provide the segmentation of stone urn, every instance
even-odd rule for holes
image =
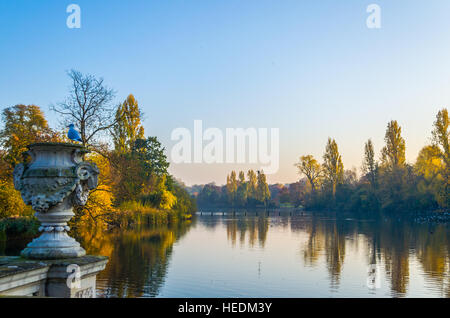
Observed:
[[[31,259],[60,259],[80,257],[86,255],[85,251],[76,240],[68,235],[69,228],[67,222],[74,216],[73,209],[74,205],[85,205],[91,190],[97,187],[99,170],[95,164],[83,161],[83,155],[90,151],[80,145],[67,143],[36,143],[28,146],[28,151],[23,154],[29,160],[17,165],[14,170],[14,186],[21,194],[25,204],[31,205],[37,218],[41,223],[39,230],[43,233],[31,242],[21,253],[23,257]]]

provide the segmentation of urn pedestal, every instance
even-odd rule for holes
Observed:
[[[36,143],[28,146],[28,150],[25,155],[31,157],[25,162],[17,165],[14,171],[14,187],[19,190],[25,203],[32,206],[41,225],[39,229],[42,233],[39,237],[33,240],[21,253],[24,258],[47,260],[73,258],[84,256],[86,252],[75,239],[71,238],[67,233],[70,229],[66,223],[74,216],[73,209],[74,205],[85,205],[91,189],[97,188],[99,170],[95,164],[83,161],[83,155],[89,152],[84,147],[75,144],[59,143]]]

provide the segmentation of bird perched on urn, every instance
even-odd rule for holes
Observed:
[[[78,131],[74,128],[74,124],[71,124],[67,127],[69,128],[68,135],[67,135],[69,139],[74,141],[81,142],[82,142],[81,136],[80,135]]]

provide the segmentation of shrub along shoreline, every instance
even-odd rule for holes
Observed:
[[[19,239],[34,238],[38,234],[38,230],[40,225],[39,221],[34,217],[18,217],[16,218],[7,218],[0,220],[0,241],[6,241],[12,239]]]
[[[150,205],[142,203],[138,201],[127,201],[122,203],[117,212],[111,214],[107,222],[110,227],[115,227],[128,228],[137,225],[157,225],[168,224],[189,219],[193,216],[188,213],[182,213],[179,211],[173,210],[159,209],[155,208]]]
[[[183,213],[173,210],[165,210],[157,209],[153,207],[132,201],[122,205],[118,211],[112,212],[105,218],[101,219],[96,225],[100,226],[104,226],[109,229],[114,228],[131,228],[138,225],[158,225],[172,224],[192,219],[192,214]],[[34,216],[28,216],[24,217],[17,217],[0,219],[0,242],[6,242],[7,240],[24,239],[31,239],[37,237],[39,233],[40,222]],[[77,224],[74,220],[68,223],[75,229],[84,224]]]

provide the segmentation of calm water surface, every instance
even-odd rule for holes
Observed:
[[[201,213],[190,223],[159,227],[143,227],[132,230],[118,230],[111,232],[84,231],[78,238],[89,253],[109,256],[110,260],[105,270],[97,276],[97,292],[99,297],[450,297],[450,225],[418,224],[412,221],[389,217],[359,217],[304,213],[271,212],[269,216],[249,212],[245,215]]]

